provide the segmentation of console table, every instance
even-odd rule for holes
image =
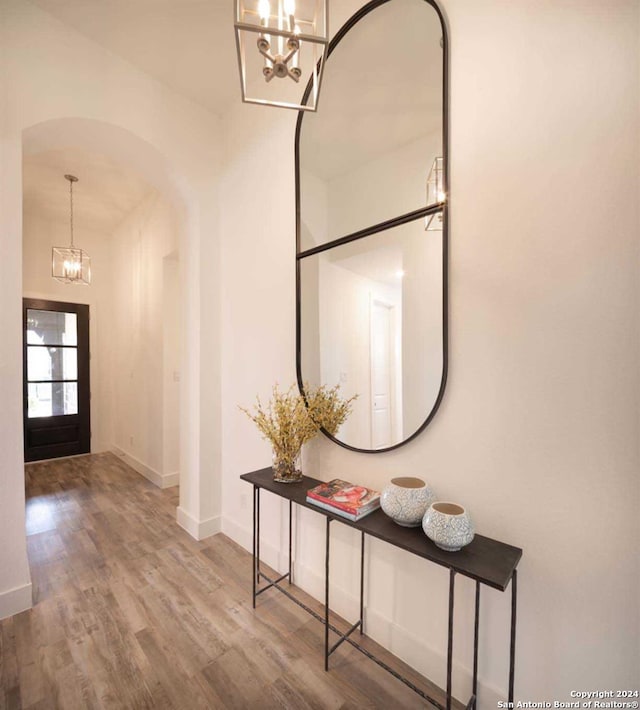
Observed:
[[[476,581],[475,599],[473,670],[472,694],[466,706],[467,710],[475,709],[477,693],[480,590],[481,583],[504,592],[511,582],[510,660],[508,686],[508,699],[512,704],[514,696],[514,679],[517,589],[517,566],[522,554],[521,549],[477,534],[471,543],[457,552],[447,552],[438,548],[424,534],[421,528],[407,528],[399,526],[379,509],[356,523],[306,502],[307,491],[320,484],[320,480],[306,476],[299,482],[286,484],[274,482],[272,468],[265,468],[239,476],[253,486],[253,608],[259,595],[271,588],[277,589],[324,624],[324,668],[328,671],[330,655],[345,641],[352,645],[428,701],[442,710],[451,710],[452,697],[453,625],[455,586],[455,578],[458,573]],[[364,556],[366,535],[379,539],[449,569],[448,637],[446,705],[444,705],[417,687],[413,683],[358,644],[352,637],[354,630],[364,634]],[[286,589],[279,584],[286,579],[292,584],[292,507],[294,503],[316,512],[326,518],[325,574],[325,593],[324,616],[320,615],[297,599]],[[347,525],[361,532],[360,595],[360,618],[344,634],[329,622],[330,538],[330,524],[334,521]],[[260,493],[262,489],[289,501],[289,542],[288,571],[275,579],[268,578],[260,569]],[[330,647],[329,640],[329,631],[336,633],[339,639]],[[259,587],[262,579],[267,585]]]

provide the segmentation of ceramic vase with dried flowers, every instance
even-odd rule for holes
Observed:
[[[277,384],[273,388],[271,401],[264,407],[258,397],[253,413],[241,407],[242,411],[254,422],[264,437],[271,443],[273,455],[272,460],[275,481],[286,483],[296,482],[302,479],[300,460],[302,445],[312,439],[322,429],[334,436],[352,411],[352,404],[358,395],[345,400],[339,395],[339,385],[331,388],[325,385],[315,388],[304,385],[304,397],[294,385],[285,392],[281,392]]]

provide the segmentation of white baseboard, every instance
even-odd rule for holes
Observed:
[[[221,516],[216,516],[200,521],[197,520],[188,513],[181,507],[176,508],[176,520],[179,526],[183,528],[188,534],[198,541],[217,534],[221,531]]]
[[[180,475],[178,471],[170,473],[162,474],[162,484],[161,488],[167,488],[177,486],[179,485]]]
[[[126,452],[119,447],[113,446],[111,451],[121,458],[132,468],[148,480],[157,486],[162,489],[178,485],[179,483],[179,473],[177,472],[166,474],[161,474],[154,469],[148,466],[132,455]]]
[[[32,608],[32,585],[30,581],[29,583],[0,593],[0,620],[9,617]]]
[[[221,532],[233,540],[246,550],[252,552],[252,532],[250,529],[238,524],[235,520],[222,515],[222,521]],[[273,567],[274,563],[279,564],[279,555],[272,546],[267,544],[267,548],[263,553],[261,547],[261,556],[267,564]]]
[[[406,663],[441,687],[445,687],[446,649],[437,649],[368,605],[365,610],[365,633]],[[293,583],[324,604],[324,573],[294,559],[293,564]],[[347,610],[358,610],[360,598],[334,583],[340,576],[333,575],[331,587],[331,606],[338,614],[351,616]],[[221,531],[248,551],[252,550],[252,531],[223,515]],[[472,680],[472,670],[453,660],[453,694],[460,699],[469,697]],[[287,552],[279,549],[262,539],[260,545],[260,556],[263,561],[278,571],[285,572],[288,565]],[[506,700],[506,693],[478,678],[478,707],[498,707],[498,702]]]

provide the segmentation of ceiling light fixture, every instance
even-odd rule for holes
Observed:
[[[73,198],[73,183],[78,181],[77,177],[66,174],[65,179],[69,181],[70,197],[70,247],[52,247],[52,277],[60,282],[85,285],[89,285],[91,281],[91,275],[90,258],[86,252],[81,249],[74,247]]]
[[[444,204],[446,200],[446,194],[444,190],[444,159],[436,156],[428,176],[426,186],[426,192],[427,206],[434,205],[440,203]],[[425,230],[430,231],[442,231],[443,225],[443,209],[438,212],[430,215],[425,218]]]
[[[316,111],[324,62],[325,49],[328,43],[328,0],[297,0],[297,6],[294,0],[241,0],[235,0],[235,31],[241,80],[242,98],[243,102],[302,110]],[[299,84],[303,71],[311,73],[311,88],[307,100],[303,105]],[[281,78],[288,81],[272,81]]]

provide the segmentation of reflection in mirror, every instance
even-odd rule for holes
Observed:
[[[417,219],[404,225],[300,259],[300,317],[303,324],[300,341],[300,374],[303,381],[313,385],[341,385],[342,396],[358,395],[352,414],[336,435],[336,440],[358,449],[379,450],[399,444],[418,431],[435,404],[440,390],[443,374],[443,247],[442,231],[425,231],[424,219]]]
[[[299,113],[296,135],[298,302],[297,356],[299,384],[341,386],[343,396],[359,395],[352,414],[334,438],[339,444],[364,452],[387,450],[407,442],[431,421],[443,397],[447,367],[447,258],[449,196],[447,174],[447,36],[440,12],[433,0],[371,0],[352,17],[332,41],[325,65],[323,96],[316,114]]]
[[[443,52],[441,44],[443,31],[437,11],[425,0],[390,0],[365,16],[352,27],[342,41],[335,46],[325,66],[323,92],[317,114],[305,114],[299,142],[300,218],[300,252],[425,206],[428,175],[436,158],[443,155]]]

